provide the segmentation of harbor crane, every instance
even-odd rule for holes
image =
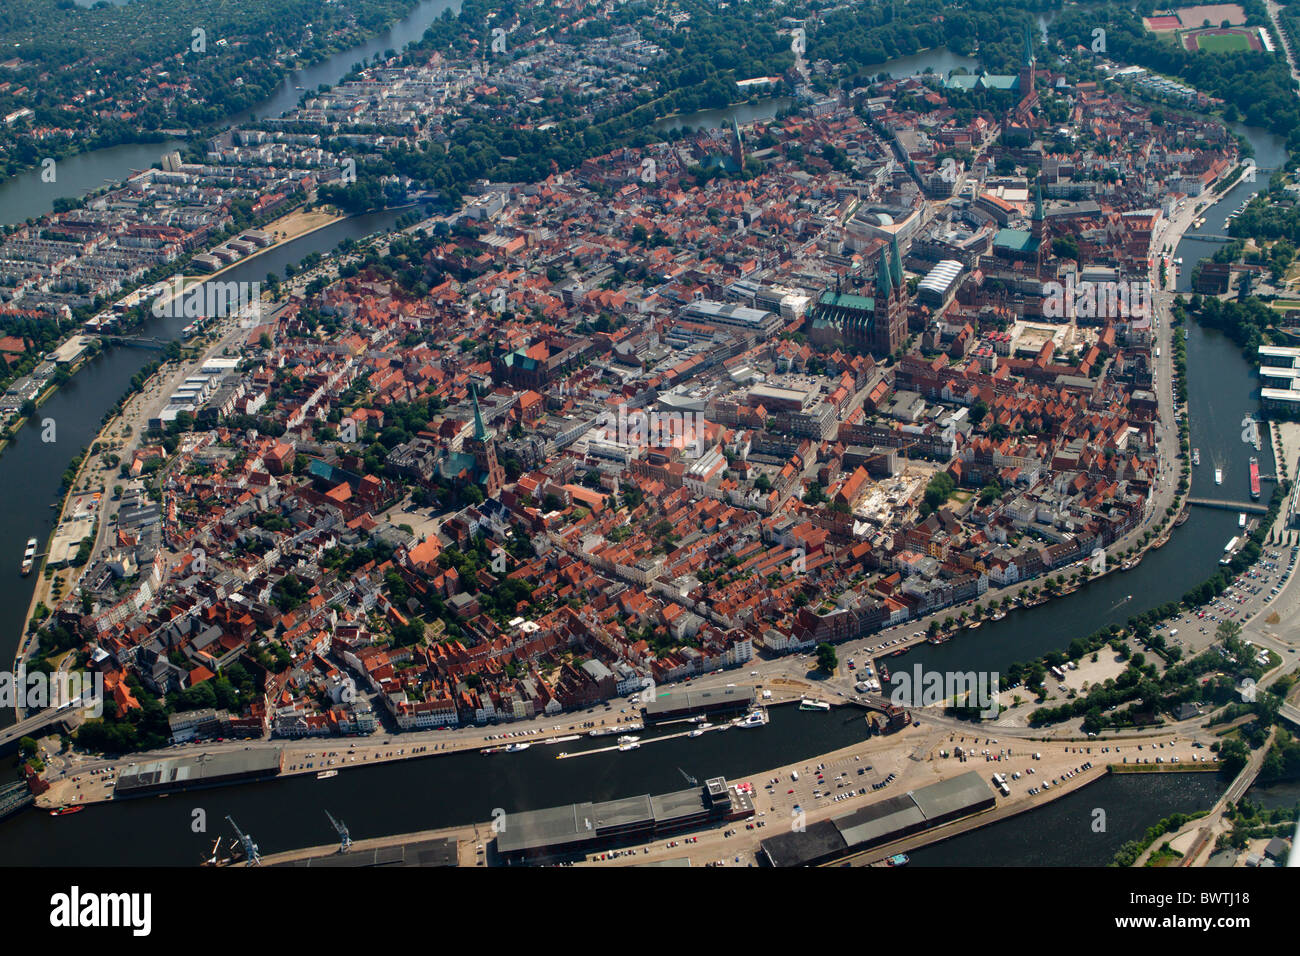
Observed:
[[[327,809],[326,814],[339,836],[340,840],[339,853],[346,853],[351,849],[352,841],[348,829],[345,824],[335,819]]]
[[[257,845],[252,840],[251,836],[244,834],[239,828],[231,816],[227,815],[226,819],[235,831],[241,846],[247,866],[260,865],[260,857]]]

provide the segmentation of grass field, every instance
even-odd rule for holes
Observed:
[[[1250,40],[1242,34],[1212,34],[1197,37],[1196,42],[1198,49],[1214,52],[1232,52],[1247,51],[1252,48]]]
[[[1256,33],[1244,28],[1210,28],[1181,33],[1179,40],[1188,51],[1204,50],[1213,53],[1238,52],[1263,49]]]

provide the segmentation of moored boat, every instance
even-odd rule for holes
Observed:
[[[70,806],[63,806],[49,812],[51,816],[58,816],[69,815],[81,812],[85,809],[84,805],[74,805]]]
[[[27,542],[24,556],[21,563],[20,572],[23,576],[28,576],[33,568],[37,544],[37,538],[30,538]]]

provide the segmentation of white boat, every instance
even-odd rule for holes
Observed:
[[[1222,485],[1222,468],[1215,468],[1215,485]]]
[[[1199,448],[1193,448],[1192,459],[1193,465],[1199,466],[1200,462]]]
[[[331,778],[338,775],[338,770],[325,770],[317,773],[316,778],[318,780]]]
[[[690,731],[688,734],[689,737],[696,737],[701,736],[705,731],[697,727],[696,729]]]
[[[1245,513],[1239,513],[1238,525],[1239,529],[1244,529],[1246,525],[1247,517]]]
[[[639,737],[629,735],[625,735],[618,738],[618,749],[621,751],[627,751],[637,749],[640,747]]]
[[[715,726],[711,722],[705,721],[699,725],[698,729],[703,730],[711,729]]]
[[[770,721],[765,710],[759,709],[734,722],[736,727],[747,729],[764,726]]]
[[[800,700],[799,710],[828,711],[832,708],[829,703],[821,700],[804,698]]]
[[[530,744],[526,742],[517,742],[508,745],[505,749],[505,752],[517,752],[527,750],[530,746]]]
[[[23,576],[27,576],[31,572],[34,562],[37,544],[37,538],[30,538],[27,543],[23,559],[21,565],[20,572]]]

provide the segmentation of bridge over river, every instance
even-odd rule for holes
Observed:
[[[1197,497],[1189,497],[1187,500],[1189,504],[1205,507],[1263,515],[1267,513],[1267,507],[1257,502],[1246,502],[1227,499],[1221,499]]]

